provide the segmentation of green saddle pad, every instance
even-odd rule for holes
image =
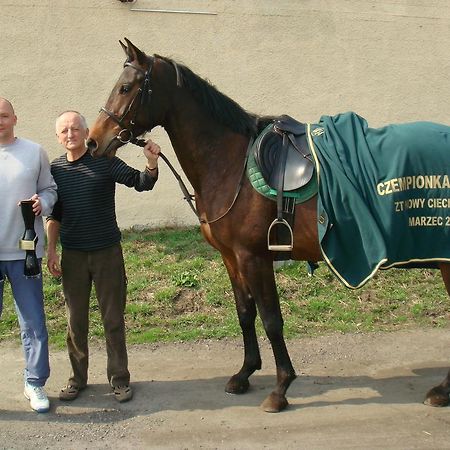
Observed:
[[[248,156],[247,165],[247,175],[254,189],[262,195],[274,201],[277,199],[277,191],[273,189],[267,184],[258,168],[252,151],[250,151]],[[305,202],[318,193],[318,185],[315,173],[309,182],[304,186],[298,189],[290,191],[285,191],[283,194],[284,197],[294,198],[296,204]]]

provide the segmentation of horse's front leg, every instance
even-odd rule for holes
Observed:
[[[283,334],[283,322],[273,270],[273,264],[271,260],[253,255],[244,256],[239,254],[239,264],[229,270],[233,286],[239,286],[235,293],[239,291],[241,295],[236,296],[236,301],[240,323],[243,333],[246,356],[241,371],[232,377],[227,386],[233,385],[237,379],[242,384],[244,378],[250,376],[253,371],[261,367],[261,362],[254,324],[256,315],[255,302],[257,306],[267,335],[271,343],[277,370],[277,385],[270,395],[265,399],[261,406],[266,412],[278,412],[286,408],[288,404],[286,397],[286,392],[291,383],[296,377],[286,346]]]
[[[246,281],[238,267],[235,258],[227,258],[223,257],[224,262],[228,272],[234,293],[236,308],[240,326],[242,331],[244,347],[244,359],[243,364],[240,370],[230,378],[225,387],[225,391],[232,394],[242,394],[248,391],[249,385],[249,377],[257,370],[261,369],[261,357],[256,334],[255,321],[257,312],[255,302],[249,289]]]

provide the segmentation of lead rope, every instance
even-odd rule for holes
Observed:
[[[159,155],[164,161],[168,166],[177,180],[182,191],[184,195],[184,198],[188,203],[190,207],[199,220],[201,223],[202,221],[192,201],[194,197],[192,194],[190,194],[186,186],[180,176],[170,162],[166,156],[160,151]],[[134,138],[130,142],[140,147],[144,147],[146,144],[146,140]]]
[[[168,166],[177,180],[179,184],[180,188],[184,195],[184,198],[188,203],[190,207],[199,220],[200,224],[210,224],[215,222],[221,219],[231,210],[234,205],[236,201],[243,184],[246,166],[249,152],[253,144],[253,138],[251,138],[249,142],[244,161],[243,169],[241,175],[234,197],[230,205],[225,212],[215,219],[211,220],[202,219],[199,214],[193,203],[194,195],[190,194],[180,175],[177,172],[166,156],[160,151],[159,155],[164,161]],[[133,138],[130,142],[140,147],[144,147],[146,145],[146,141],[142,139]]]

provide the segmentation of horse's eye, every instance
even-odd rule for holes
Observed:
[[[131,88],[129,85],[122,85],[119,92],[121,93],[119,94],[125,94],[129,92],[130,92]]]

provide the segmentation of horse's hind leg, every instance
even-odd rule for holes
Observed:
[[[449,405],[450,401],[450,369],[446,377],[439,385],[434,387],[427,392],[424,403],[431,406],[440,406],[440,407]],[[441,263],[440,268],[443,280],[447,291],[450,296],[450,264],[446,263]]]

